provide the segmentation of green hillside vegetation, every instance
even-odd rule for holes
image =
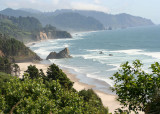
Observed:
[[[11,20],[14,24],[18,26],[18,28],[19,28],[25,31],[30,31],[31,32],[38,31],[42,29],[42,26],[40,22],[38,21],[40,20],[38,20],[33,17],[21,17],[21,16],[17,18],[12,16],[12,17],[9,18],[9,20]]]
[[[37,74],[37,69],[34,73],[35,66],[31,66],[27,67],[29,68],[26,72],[32,75],[25,74],[23,79],[20,79],[15,77],[10,79],[11,78],[1,78],[1,77],[5,76],[0,73],[0,80],[5,80],[3,85],[0,89],[0,113],[40,113],[38,114],[45,113],[52,113],[56,114],[60,113],[73,114],[108,114],[108,109],[103,107],[101,100],[97,98],[97,96],[92,90],[81,92],[80,93],[75,90],[71,87],[70,89],[61,83],[61,81],[65,81],[62,79],[65,79],[70,82],[70,80],[66,78],[62,71],[61,70],[57,70],[55,69],[59,69],[56,65],[52,64],[48,70],[50,76],[47,75],[44,79],[44,73],[42,76],[42,72],[38,70],[38,76],[31,76]],[[59,76],[63,77],[56,80],[48,77],[55,77],[54,75],[52,76],[51,75],[55,73]],[[86,93],[89,100],[85,100],[85,96],[86,97],[84,93]],[[50,68],[54,68],[51,70]],[[35,77],[33,78],[30,77]]]
[[[0,14],[0,32],[4,33],[8,35],[13,38],[15,38],[20,41],[25,42],[35,41],[39,40],[44,38],[43,37],[39,39],[40,35],[40,31],[41,32],[45,33],[48,37],[52,39],[53,38],[69,38],[73,37],[68,32],[59,30],[54,27],[50,25],[46,25],[46,27],[42,27],[41,23],[36,18],[32,17],[15,17],[11,16],[11,17]]]
[[[11,74],[12,70],[12,67],[13,61],[8,59],[9,58],[4,57],[0,57],[0,72],[5,72],[3,73]]]
[[[3,88],[8,81],[13,78],[11,75],[0,71],[0,91],[4,90],[3,89]],[[1,101],[0,100],[0,102],[1,102]]]
[[[0,50],[2,54],[1,56],[5,56],[6,57],[11,58],[15,61],[17,62],[24,61],[38,61],[42,59],[38,56],[37,55],[37,54],[32,51],[21,42],[16,40],[17,39],[11,38],[10,37],[5,35],[5,34],[0,33]]]
[[[3,33],[4,33],[9,36],[13,38],[15,38],[20,41],[27,42],[29,40],[33,40],[31,39],[35,40],[37,40],[32,38],[32,34],[30,32],[26,32],[18,28],[16,25],[12,24],[13,23],[9,21],[7,22],[0,22],[0,27],[1,25],[0,30],[0,32]]]

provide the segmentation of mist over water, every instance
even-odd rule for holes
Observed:
[[[53,63],[55,63],[61,67],[69,69],[70,72],[77,74],[80,81],[89,84],[96,85],[97,89],[101,90],[105,92],[111,93],[108,85],[113,86],[113,82],[109,79],[118,69],[121,64],[127,61],[131,62],[137,59],[141,60],[144,65],[144,70],[148,72],[150,71],[148,69],[152,63],[156,62],[160,62],[160,26],[153,26],[149,27],[145,27],[133,28],[123,29],[108,31],[101,31],[93,32],[77,33],[73,34],[73,39],[66,39],[50,40],[38,43],[30,47],[31,49],[44,59],[45,59],[50,52],[54,51],[58,52],[67,47],[69,48],[71,56],[74,58],[66,59],[55,59],[49,60]],[[101,80],[98,82],[94,80],[94,79]]]

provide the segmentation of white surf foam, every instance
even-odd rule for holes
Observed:
[[[158,59],[160,59],[160,52],[149,52],[139,49],[131,49],[127,50],[123,50],[111,51],[112,52],[121,53],[125,53],[129,55],[144,55],[152,57]]]
[[[45,56],[49,54],[50,52],[51,51],[47,51],[44,49],[38,48],[40,49],[34,50],[35,53]]]
[[[103,52],[103,53],[106,52],[110,52],[105,50],[107,49],[86,49],[86,51],[91,52],[98,52],[96,53]]]
[[[103,81],[110,85],[112,88],[114,84],[112,80],[107,77],[104,77],[92,74],[86,74],[87,77],[99,80]]]
[[[110,51],[112,52],[121,53],[125,53],[130,55],[134,55],[141,54],[142,51],[143,53],[143,50],[137,49],[130,49],[128,50],[122,50]]]

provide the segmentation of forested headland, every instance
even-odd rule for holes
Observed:
[[[19,17],[7,16],[0,14],[0,32],[4,33],[12,38],[14,38],[25,43],[28,42],[42,40],[49,39],[66,38],[70,38],[72,37],[69,32],[58,30],[56,27],[49,25],[44,26],[46,27],[42,27],[42,25],[39,21],[39,20],[33,17]]]

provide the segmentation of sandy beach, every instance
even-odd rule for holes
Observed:
[[[114,95],[110,95],[97,90],[95,90],[95,91],[99,97],[100,97],[102,101],[104,106],[109,108],[109,112],[115,113],[114,112],[115,109],[120,107],[120,103],[117,101],[116,100],[116,96]],[[79,79],[76,78],[76,75],[72,74],[68,71],[65,69],[63,69],[63,72],[65,72],[67,76],[70,80],[74,82],[74,83],[73,87],[78,91],[82,90],[83,89],[90,89],[94,87],[93,85],[89,85],[84,83],[79,82]],[[21,78],[24,72],[25,71],[26,71],[28,66],[30,65],[34,65],[39,69],[43,69],[44,73],[46,73],[47,69],[47,68],[49,65],[37,63],[26,62],[28,63],[17,63],[20,67],[20,71],[21,69],[20,73],[21,77],[20,75]]]

